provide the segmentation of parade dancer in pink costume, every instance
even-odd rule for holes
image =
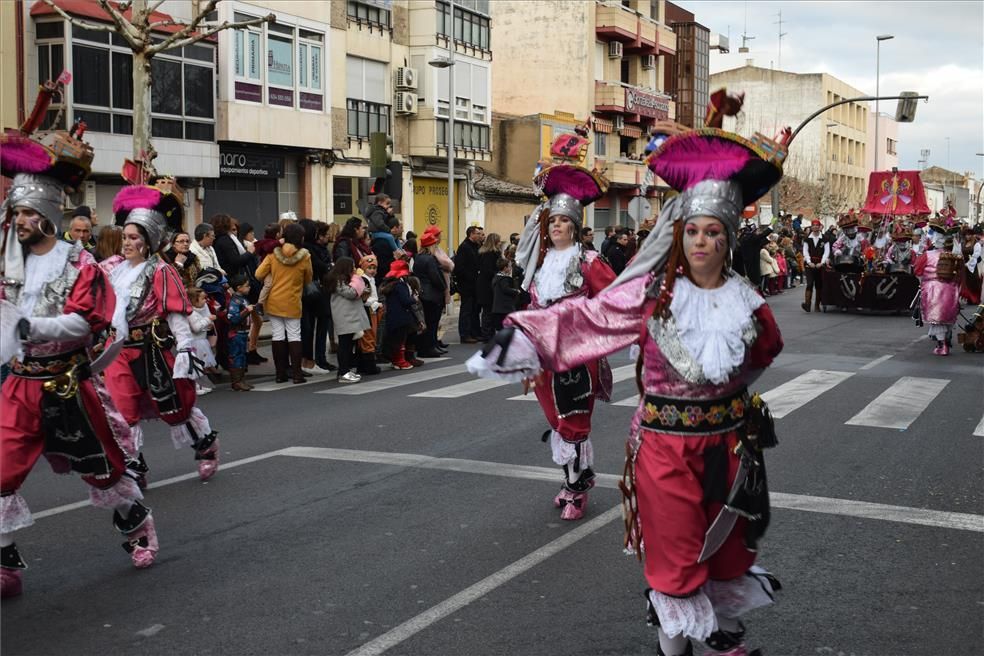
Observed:
[[[914,264],[914,274],[921,279],[921,318],[924,324],[928,324],[928,334],[935,342],[934,355],[948,356],[952,346],[953,327],[959,314],[960,270],[962,263],[962,257],[951,252],[953,235],[959,233],[959,226],[947,225],[944,218],[938,217],[930,224],[930,249],[919,255]]]
[[[180,190],[171,179],[163,178],[153,186],[135,185],[122,189],[114,200],[114,212],[123,225],[124,255],[110,258],[102,263],[121,302],[113,325],[126,325],[122,351],[106,370],[106,383],[114,402],[130,426],[138,450],[142,442],[141,419],[159,418],[168,424],[175,448],[194,447],[200,480],[207,480],[217,471],[219,447],[217,436],[204,413],[196,405],[195,381],[203,372],[193,350],[194,335],[187,318],[193,310],[178,272],[158,255],[169,224],[180,225],[182,206]]]
[[[593,297],[612,282],[615,276],[611,268],[597,252],[584,250],[579,243],[584,207],[601,197],[607,188],[607,181],[597,173],[571,164],[542,165],[533,182],[549,199],[534,211],[521,236],[517,251],[517,262],[524,270],[523,288],[529,290],[532,308],[544,308],[582,297]],[[554,462],[564,469],[564,483],[554,502],[564,520],[577,520],[584,516],[590,490],[594,485],[593,450],[589,435],[595,398],[609,400],[612,382],[610,368],[603,356],[555,373],[545,370],[533,381],[534,391],[551,429],[544,436],[544,441],[549,441]]]
[[[140,503],[141,491],[125,467],[129,435],[98,377],[96,362],[117,302],[113,289],[92,256],[77,243],[71,245],[59,239],[65,187],[77,187],[88,174],[93,152],[81,139],[81,129],[78,135],[56,134],[56,151],[29,140],[23,133],[9,131],[0,137],[0,163],[3,175],[14,178],[3,208],[2,293],[0,303],[0,361],[10,364],[10,376],[3,382],[0,433],[0,597],[14,596],[22,592],[22,570],[26,568],[11,534],[33,524],[33,518],[19,489],[42,454],[57,473],[77,472],[89,486],[92,505],[113,510],[113,525],[127,537],[124,545],[138,569],[152,565],[159,547],[151,511]]]
[[[714,654],[736,656],[755,654],[745,647],[745,627],[740,618],[748,611],[771,603],[779,582],[755,564],[757,545],[769,521],[769,508],[762,448],[776,444],[766,408],[747,388],[783,348],[774,315],[759,293],[729,267],[741,213],[779,180],[787,145],[756,134],[751,141],[716,128],[693,130],[673,124],[656,125],[672,137],[656,145],[648,166],[680,194],[664,204],[657,224],[634,259],[612,285],[593,298],[581,297],[540,310],[513,313],[488,347],[468,361],[469,369],[482,376],[511,378],[533,375],[542,370],[564,371],[638,343],[642,351],[641,399],[631,425],[626,473],[622,485],[627,514],[626,546],[644,554],[649,623],[658,628],[657,654],[671,656],[693,655],[693,640],[702,641]]]

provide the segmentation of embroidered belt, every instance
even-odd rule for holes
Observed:
[[[646,394],[642,410],[641,428],[663,433],[687,435],[699,435],[720,433],[735,430],[744,425],[748,398],[747,390],[743,388],[733,395],[711,399],[683,399]]]
[[[125,340],[124,341],[124,347],[128,347],[143,346],[146,337],[150,335],[153,327],[152,324],[147,324],[143,325],[130,327]]]
[[[22,360],[14,359],[11,364],[11,373],[18,377],[32,379],[51,379],[63,375],[80,366],[88,363],[88,358],[84,349],[78,349],[70,352],[45,356],[27,356]]]

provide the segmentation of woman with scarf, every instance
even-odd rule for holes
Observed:
[[[141,419],[159,418],[169,425],[174,447],[193,446],[200,480],[208,480],[218,469],[219,442],[208,419],[196,405],[195,380],[202,375],[200,363],[194,356],[192,330],[187,318],[193,310],[180,274],[157,253],[165,241],[168,224],[181,225],[182,199],[165,186],[164,191],[152,186],[127,186],[116,195],[113,206],[118,221],[123,221],[123,254],[100,263],[109,276],[118,299],[113,324],[124,340],[121,354],[106,368],[105,379],[112,399],[131,428],[135,449],[139,450],[142,443]]]
[[[781,350],[783,344],[772,312],[754,287],[730,269],[741,212],[779,180],[787,145],[757,135],[750,141],[717,128],[695,130],[666,124],[660,128],[673,135],[660,144],[648,161],[651,170],[680,194],[665,203],[656,226],[633,261],[611,286],[593,298],[584,296],[538,310],[512,314],[486,350],[469,361],[470,368],[478,374],[522,379],[546,371],[565,371],[635,344],[640,345],[639,378],[641,398],[630,428],[623,491],[626,502],[626,545],[644,558],[649,622],[658,628],[658,654],[669,656],[693,654],[692,640],[703,641],[714,655],[746,656],[745,627],[739,618],[750,609],[769,604],[779,583],[755,564],[757,543],[768,522],[768,500],[761,448],[774,444],[768,414],[758,397],[749,397],[748,387]]]
[[[357,262],[367,255],[373,255],[371,247],[366,242],[366,229],[360,218],[354,217],[346,222],[336,240],[332,253],[332,259],[336,262],[342,257],[349,257],[353,262]]]

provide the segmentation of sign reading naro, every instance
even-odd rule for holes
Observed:
[[[283,157],[272,155],[231,150],[221,152],[219,172],[221,176],[230,177],[279,178],[283,176],[284,162]]]

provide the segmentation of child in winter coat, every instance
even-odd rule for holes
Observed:
[[[250,291],[250,282],[244,274],[238,274],[232,277],[230,286],[234,289],[227,311],[228,325],[228,350],[229,370],[232,381],[231,389],[235,391],[250,391],[253,387],[245,381],[245,375],[247,368],[247,353],[250,328],[250,319],[255,306],[249,304],[247,298]]]
[[[212,312],[207,302],[207,294],[199,287],[190,287],[187,291],[189,300],[193,306],[194,310],[188,317],[193,336],[192,347],[197,358],[201,360],[205,368],[214,368],[217,364],[214,356],[213,347],[208,338],[208,334],[216,317]],[[196,392],[198,396],[202,396],[212,391],[211,387],[204,386],[200,381],[196,381]]]
[[[386,300],[386,328],[383,344],[383,353],[391,362],[393,369],[402,370],[412,369],[414,365],[406,360],[406,342],[411,332],[419,328],[417,319],[414,313],[414,297],[407,280],[410,275],[410,267],[405,260],[394,260],[380,288],[380,293],[384,295]]]
[[[366,286],[362,276],[356,273],[353,260],[348,257],[340,257],[325,278],[326,291],[331,294],[331,309],[334,333],[338,344],[338,382],[343,383],[357,383],[362,379],[355,369],[356,363],[355,349],[357,341],[371,325],[365,310],[363,296],[366,291]]]
[[[515,309],[517,299],[520,291],[516,288],[512,273],[511,261],[501,256],[496,262],[497,272],[493,279],[493,300],[491,314],[493,334],[502,329],[504,318]]]
[[[358,374],[373,375],[381,372],[375,361],[375,356],[378,326],[383,310],[375,280],[378,267],[378,261],[376,255],[366,255],[360,260],[359,267],[360,275],[366,286],[367,295],[365,295],[364,306],[371,325],[359,340],[358,347]]]

